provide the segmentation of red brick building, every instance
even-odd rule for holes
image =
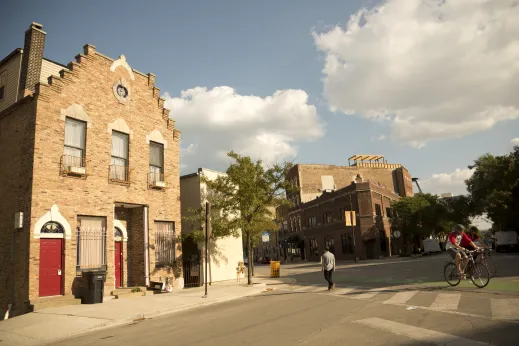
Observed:
[[[142,73],[130,67],[124,56],[114,59],[101,55],[93,45],[84,45],[84,51],[65,67],[43,57],[46,35],[41,25],[33,23],[26,32],[24,48],[16,50],[0,62],[0,197],[0,312],[12,302],[15,313],[23,313],[42,300],[66,301],[83,295],[84,280],[80,277],[84,271],[100,270],[106,273],[105,294],[118,287],[145,286],[151,281],[171,277],[182,278],[177,260],[181,257],[180,245],[174,242],[180,231],[179,172],[179,147],[180,135],[154,84],[155,75]]]
[[[396,245],[391,242],[389,218],[391,214],[391,202],[401,197],[414,195],[411,176],[401,164],[389,164],[380,155],[355,155],[349,159],[352,163],[348,166],[320,165],[296,165],[290,172],[288,178],[294,181],[300,190],[287,197],[294,202],[294,207],[276,211],[284,221],[280,226],[280,240],[286,256],[298,259],[318,260],[323,251],[325,244],[330,246],[338,259],[353,259],[355,253],[357,258],[362,259],[378,258],[382,256],[391,256],[396,250]],[[349,210],[356,211],[356,227],[346,226],[344,215]],[[355,237],[355,251],[353,246]]]

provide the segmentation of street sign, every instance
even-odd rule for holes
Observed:
[[[346,226],[356,226],[356,218],[355,211],[345,211],[345,218]]]
[[[268,232],[264,232],[262,235],[262,242],[269,242],[270,238],[270,236]]]

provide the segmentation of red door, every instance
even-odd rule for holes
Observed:
[[[122,242],[115,242],[115,260],[114,264],[115,270],[115,283],[116,287],[122,287]]]
[[[40,239],[40,253],[39,276],[39,297],[62,295],[63,290],[62,288],[63,276],[62,263],[63,239]]]

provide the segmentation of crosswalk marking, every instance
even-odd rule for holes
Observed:
[[[367,290],[363,293],[350,295],[350,297],[357,299],[368,299],[372,298],[380,292],[381,291],[375,290]]]
[[[486,309],[479,304],[480,309],[471,310],[467,311],[466,307],[459,306],[461,299],[462,293],[436,293],[436,297],[432,304],[428,303],[427,306],[421,306],[421,308],[429,310],[456,313],[469,316],[487,316],[515,323],[519,323],[519,298],[489,299],[490,303]],[[385,304],[402,305],[408,305],[410,300],[421,290],[395,292],[387,288],[373,288],[369,289],[349,286],[350,287],[338,287],[334,290],[330,291],[327,290],[327,285],[299,285],[285,285],[275,286],[276,290],[282,290],[300,293],[306,293],[339,296],[362,300],[368,300],[373,298],[380,293],[392,293],[387,300],[379,299],[381,303]]]
[[[497,299],[491,298],[491,302],[492,316],[495,318],[500,319],[515,320],[519,320],[519,299]]]
[[[382,303],[387,304],[404,304],[415,295],[418,291],[414,290],[416,291],[408,291],[398,292],[390,298]]]
[[[296,289],[296,291],[301,292],[307,292],[312,291],[317,288],[318,288],[318,286],[314,286],[308,285],[310,286],[301,286]]]
[[[356,323],[362,324],[370,327],[405,336],[418,341],[430,343],[438,345],[460,346],[481,345],[490,345],[490,344],[477,341],[456,336],[435,331],[423,328],[408,325],[378,318],[368,318],[366,319],[354,321]]]
[[[445,310],[456,310],[458,306],[461,297],[461,293],[439,293],[431,306],[432,309]]]
[[[335,295],[344,295],[355,290],[356,287],[350,287],[346,288],[336,288],[335,290],[331,291],[330,290],[330,294]]]

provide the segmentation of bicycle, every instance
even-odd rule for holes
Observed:
[[[487,267],[490,277],[490,278],[494,278],[496,276],[497,268],[497,267],[494,261],[491,257],[491,250],[487,249],[484,249],[484,250],[480,255],[475,258],[476,262],[478,262],[482,263]]]
[[[469,260],[463,271],[463,275],[467,274],[470,278],[472,282],[475,286],[479,288],[483,288],[487,286],[490,280],[489,272],[487,268],[483,263],[475,261],[473,254],[477,252],[482,252],[478,249],[476,250],[465,250],[465,252],[468,256]],[[458,269],[456,265],[455,261],[449,261],[444,268],[444,275],[445,279],[450,286],[456,286],[460,283],[461,279]]]

